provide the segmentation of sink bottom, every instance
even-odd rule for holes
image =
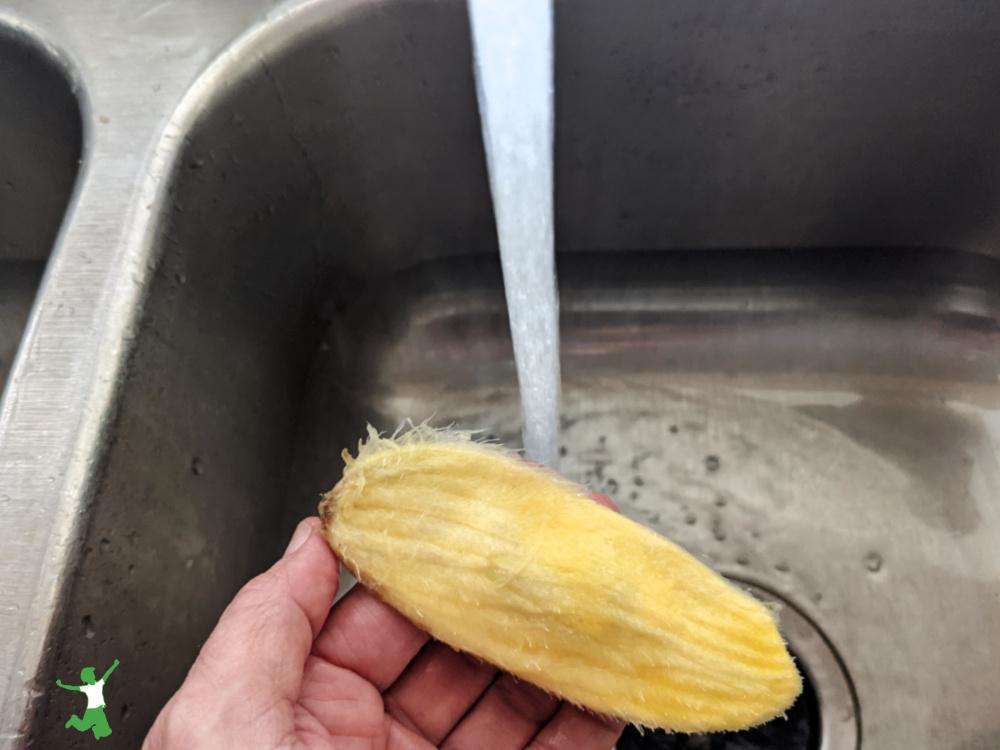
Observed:
[[[1000,515],[996,456],[999,400],[994,293],[956,278],[935,281],[926,270],[961,267],[932,252],[881,275],[904,256],[889,251],[838,264],[834,274],[821,253],[809,259],[765,252],[749,258],[724,254],[652,259],[646,255],[562,259],[560,269],[563,350],[562,473],[612,497],[625,514],[671,538],[726,575],[771,590],[819,629],[848,676],[837,700],[823,703],[824,749],[857,747],[864,717],[866,746],[985,748],[1000,734],[988,696],[1000,694],[1000,654],[993,636],[1000,631]],[[356,434],[366,417],[385,430],[408,418],[484,430],[484,436],[519,445],[520,415],[501,292],[489,267],[432,267],[406,287],[388,283],[335,321],[316,366],[297,475],[316,488],[334,483],[339,469],[334,452],[354,441],[342,433],[346,418]],[[349,373],[342,362],[348,350],[361,365]]]
[[[864,747],[966,749],[1000,747],[995,698],[1000,692],[1000,522],[998,450],[1000,273],[992,260],[945,251],[746,251],[721,252],[575,253],[559,256],[563,382],[561,471],[614,499],[625,514],[672,538],[721,572],[783,601],[782,628],[817,689],[824,750]],[[68,588],[51,673],[68,674],[82,663],[127,657],[133,674],[148,675],[137,697],[120,697],[116,734],[137,742],[178,683],[234,590],[277,557],[296,520],[315,512],[319,496],[340,478],[342,448],[354,448],[366,422],[390,431],[406,418],[473,429],[511,445],[519,445],[520,410],[500,272],[495,254],[441,261],[350,284],[315,279],[328,293],[313,304],[285,275],[267,273],[220,293],[221,276],[179,269],[180,257],[169,256],[157,272],[128,372],[76,578]],[[40,705],[35,741],[46,746],[61,740],[62,694]],[[108,611],[105,591],[115,585],[120,606]]]

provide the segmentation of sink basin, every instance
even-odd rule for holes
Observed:
[[[840,5],[634,3],[621,12],[590,0],[557,4],[556,171],[564,382],[562,471],[612,496],[626,514],[666,534],[735,579],[784,604],[788,636],[817,692],[823,748],[994,748],[1000,743],[995,697],[1000,691],[1000,472],[997,465],[1000,350],[999,172],[1000,70],[993,62],[1000,8]],[[50,641],[54,674],[120,658],[135,682],[109,706],[121,744],[136,746],[235,590],[278,555],[293,525],[339,477],[341,448],[354,446],[367,421],[388,430],[407,418],[457,424],[517,445],[518,400],[471,69],[467,19],[462,2],[314,2],[258,26],[202,75],[168,130],[171,167],[144,234],[155,269],[145,293],[107,439],[93,458],[99,471],[81,552]],[[42,748],[64,741],[55,696],[40,699],[30,736]]]
[[[61,223],[77,174],[82,142],[82,125],[78,101],[61,66],[31,39],[19,30],[0,24],[0,101],[9,103],[0,119],[0,390],[3,385],[20,341],[45,265]]]

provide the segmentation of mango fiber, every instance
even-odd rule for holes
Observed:
[[[467,435],[420,426],[396,438],[381,437],[372,430],[353,460],[346,451],[344,475],[319,506],[328,543],[360,581],[436,638],[587,709],[641,725],[690,732],[739,729],[755,725],[785,712],[801,690],[801,680],[769,609],[668,540],[591,500],[585,490],[499,446],[473,442]]]

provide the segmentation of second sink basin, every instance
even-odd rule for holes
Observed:
[[[82,147],[82,124],[78,100],[62,67],[24,31],[0,24],[0,101],[6,103],[0,122],[0,391],[11,366],[43,272],[76,179]]]

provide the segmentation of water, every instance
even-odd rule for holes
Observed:
[[[476,85],[496,223],[522,406],[524,448],[527,457],[555,468],[559,457],[558,439],[560,387],[558,304],[554,257],[553,220],[553,81],[552,6],[545,0],[468,0],[475,64]]]

